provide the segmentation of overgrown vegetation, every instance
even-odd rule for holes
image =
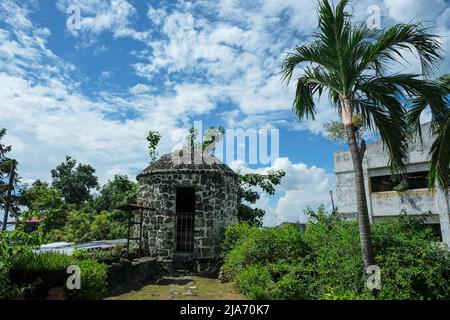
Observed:
[[[309,220],[303,233],[295,223],[273,228],[256,228],[244,223],[228,228],[224,245],[225,258],[224,271],[227,278],[236,281],[237,289],[251,299],[450,299],[450,257],[448,249],[438,245],[436,236],[431,229],[425,226],[423,218],[414,218],[403,214],[397,219],[391,219],[373,226],[375,253],[381,272],[381,289],[376,296],[367,289],[364,277],[357,221],[345,220],[336,215],[326,213],[322,207],[316,212],[307,209]]]
[[[17,230],[9,233],[3,231],[0,235],[0,299],[9,299],[18,297],[24,295],[33,295],[37,291],[41,291],[43,286],[45,294],[48,290],[46,280],[53,277],[49,273],[54,274],[53,279],[60,279],[54,284],[63,286],[67,268],[71,265],[75,265],[79,267],[81,271],[81,289],[77,290],[66,290],[66,294],[69,299],[101,299],[107,287],[106,273],[107,275],[107,269],[106,265],[95,260],[95,256],[91,255],[85,250],[77,250],[71,257],[64,254],[48,252],[49,253],[35,253],[32,249],[36,248],[39,242],[36,234],[28,234],[19,230]],[[11,281],[13,273],[21,275],[23,279],[17,283]],[[58,278],[62,273],[63,277]]]
[[[19,256],[14,266],[15,269],[25,271],[49,271],[64,270],[70,265],[74,262],[74,258],[70,256],[63,254],[50,252],[37,254],[30,252],[29,253],[20,255]]]
[[[94,260],[83,260],[75,264],[80,268],[81,274],[81,288],[78,290],[66,290],[66,293],[69,299],[80,300],[96,300],[101,299],[106,291],[107,287],[107,268],[105,265],[98,262]]]
[[[20,231],[7,232],[5,231],[0,232],[0,299],[5,299],[12,298],[21,294],[26,287],[21,287],[11,282],[10,275],[10,271],[16,266],[18,259],[24,255],[31,254],[31,250],[38,242],[37,238],[33,236]]]
[[[29,209],[22,214],[23,220],[35,217],[42,219],[38,231],[41,242],[67,241],[80,243],[95,240],[116,239],[126,237],[126,226],[127,216],[116,208],[121,205],[136,202],[137,192],[137,184],[124,175],[117,175],[102,187],[97,194],[89,193],[90,188],[96,179],[93,175],[92,166],[77,166],[84,169],[74,170],[75,161],[68,157],[65,164],[58,165],[58,178],[51,184],[46,182],[36,181],[22,192],[22,203]],[[76,199],[73,193],[79,194],[77,190],[83,190],[83,196]]]

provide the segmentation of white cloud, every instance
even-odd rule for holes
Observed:
[[[51,31],[34,24],[29,18],[35,7],[10,0],[2,0],[0,4],[0,19],[7,26],[0,29],[0,99],[3,103],[2,121],[9,130],[8,138],[16,146],[14,152],[21,161],[22,175],[26,178],[46,178],[48,171],[69,154],[81,161],[92,163],[104,181],[116,172],[133,173],[146,165],[145,134],[148,129],[160,130],[164,139],[161,144],[168,151],[184,125],[188,126],[189,115],[199,117],[213,113],[220,102],[229,102],[231,106],[217,116],[231,127],[283,127],[309,131],[318,134],[323,133],[322,124],[336,117],[336,112],[328,104],[326,93],[317,106],[319,113],[316,121],[298,124],[291,109],[295,88],[282,85],[278,73],[284,55],[312,34],[316,26],[316,2],[307,0],[269,1],[246,1],[222,0],[215,2],[179,2],[170,6],[160,2],[159,7],[148,6],[147,16],[150,27],[137,26],[136,19],[138,13],[129,0],[58,0],[57,5],[63,15],[70,4],[81,7],[81,30],[67,30],[69,36],[78,36],[79,46],[91,46],[102,33],[109,33],[115,38],[128,37],[140,42],[140,48],[131,50],[132,66],[142,80],[120,91],[96,92],[91,97],[81,93],[74,65],[63,60],[48,49],[47,42]],[[332,180],[323,170],[279,160],[279,164],[292,172],[281,187],[284,193],[272,209],[279,217],[296,218],[306,204],[318,204],[326,201]],[[413,19],[436,21],[438,34],[448,36],[448,25],[450,10],[443,7],[444,0],[416,1],[417,5],[409,6],[402,0],[353,1],[357,18],[365,19],[367,5],[379,5],[384,15],[383,23],[406,21]],[[444,48],[450,52],[450,40],[443,37]],[[109,49],[102,43],[95,52],[105,52]],[[448,59],[440,71],[450,71]],[[155,29],[162,37],[149,37]],[[270,208],[271,202],[263,198],[266,207]],[[112,77],[122,76],[113,72]]]
[[[449,39],[450,31],[448,22],[450,14],[450,10],[445,0],[417,0],[413,1],[403,0],[384,0],[384,5],[387,7],[388,17],[397,23],[420,22],[430,28],[428,32],[441,36],[442,48],[448,53],[450,49],[450,43]],[[396,66],[395,72],[421,73],[421,70],[418,61],[417,55],[410,52],[405,52],[405,58],[409,63],[404,63],[403,67]],[[439,70],[437,75],[450,72],[450,63],[447,57]]]
[[[25,182],[31,179],[49,179],[49,171],[64,159],[65,155],[71,155],[80,162],[93,164],[103,183],[118,171],[133,176],[147,165],[147,152],[145,144],[145,136],[148,129],[159,130],[163,136],[160,153],[171,151],[171,134],[180,129],[180,119],[190,112],[205,113],[214,106],[209,100],[207,92],[189,84],[176,86],[173,93],[160,96],[154,95],[149,86],[136,86],[130,89],[130,94],[116,94],[109,92],[100,92],[96,98],[91,98],[82,94],[73,78],[74,66],[66,63],[46,48],[46,39],[50,34],[44,29],[40,29],[31,22],[28,17],[29,11],[7,0],[2,3],[1,19],[8,24],[10,28],[0,30],[1,43],[0,48],[0,101],[3,101],[2,125],[8,129],[7,142],[14,144],[13,154],[20,162],[20,172]],[[130,119],[128,115],[132,111],[140,115],[137,119]],[[107,71],[102,76],[108,78],[111,74]]]
[[[140,41],[145,41],[148,37],[149,31],[138,31],[131,27],[131,20],[137,14],[136,10],[132,4],[125,0],[57,0],[57,6],[63,14],[67,14],[68,8],[78,8],[81,20],[76,21],[76,27],[66,29],[72,36],[82,36],[82,46],[91,46],[95,41],[97,36],[106,31],[110,31],[115,38],[130,37]]]
[[[149,4],[147,14],[150,23],[161,32],[161,37],[151,38],[146,34],[141,36],[122,34],[143,42],[148,49],[133,53],[140,61],[133,64],[136,74],[151,82],[162,77],[170,79],[173,74],[182,74],[187,87],[195,88],[196,84],[200,94],[204,93],[203,87],[207,87],[210,92],[205,110],[211,112],[217,99],[226,99],[234,103],[240,111],[240,125],[284,124],[288,116],[292,127],[317,133],[323,133],[323,123],[336,118],[336,111],[329,105],[326,95],[318,105],[319,114],[315,122],[296,124],[292,113],[288,115],[291,108],[294,94],[294,85],[287,87],[280,84],[279,68],[285,54],[310,36],[315,30],[317,22],[317,3],[309,0],[268,1],[264,0],[248,1],[221,0],[217,2],[178,2],[174,5],[158,4],[158,7]],[[372,5],[378,6],[384,16],[382,20],[384,25],[394,22],[407,22],[413,19],[424,20],[435,20],[438,16],[439,34],[448,35],[442,13],[446,6],[444,0],[432,0],[430,5],[426,0],[411,1],[395,0],[365,0],[351,2],[350,10],[352,10],[357,20],[365,20],[371,15],[366,10]],[[81,1],[90,15],[113,17],[119,16],[114,24],[112,18],[104,18],[111,23],[99,21],[99,27],[92,28],[91,32],[109,30],[116,36],[124,29],[132,30],[130,21],[136,14],[136,10],[126,0],[115,0],[115,6],[109,5]],[[406,51],[405,56],[410,63],[395,67],[394,71],[416,73],[420,72],[416,55]],[[444,48],[450,49],[450,40],[443,38]],[[166,81],[166,87],[173,89],[172,81]],[[60,0],[60,3],[70,4],[72,0]],[[449,70],[448,61],[441,71]],[[90,30],[87,23],[86,31]]]
[[[413,0],[415,1],[407,0],[384,0],[384,4],[388,7],[389,16],[398,22],[408,22],[413,20],[418,21],[426,21],[428,22],[435,21],[436,17],[440,15],[441,12],[447,8],[448,4],[445,3],[445,0]]]
[[[149,93],[156,90],[156,88],[155,87],[144,84],[137,84],[129,89],[129,91],[131,94],[138,95],[146,93]]]
[[[238,160],[230,163],[230,167],[234,170],[244,173],[265,173],[271,170],[283,170],[287,173],[277,188],[277,193],[272,200],[270,196],[264,195],[257,202],[254,206],[266,210],[266,215],[264,218],[265,225],[275,225],[285,221],[296,222],[306,222],[307,217],[302,213],[308,206],[314,209],[323,204],[328,210],[330,206],[330,196],[329,191],[334,188],[334,175],[326,172],[325,169],[314,166],[308,166],[303,163],[294,163],[285,157],[276,159],[270,167],[255,169],[251,169],[245,166],[243,162]]]

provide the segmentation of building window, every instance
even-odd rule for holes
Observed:
[[[426,225],[427,227],[431,229],[434,234],[441,240],[439,241],[443,241],[442,236],[440,223],[433,223],[435,224],[430,224]]]
[[[428,188],[428,171],[424,171],[426,172],[422,172],[408,173],[408,184],[409,188],[407,189],[423,189]]]
[[[371,184],[371,188],[372,192],[394,191],[394,189],[401,181],[393,181],[391,175],[386,175],[384,176],[370,177]],[[407,189],[410,190],[419,189],[423,189],[428,188],[428,171],[423,171],[419,172],[412,172],[407,174],[407,180],[406,178],[407,185]]]

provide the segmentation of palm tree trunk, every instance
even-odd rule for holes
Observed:
[[[358,216],[360,238],[362,254],[365,268],[375,264],[371,235],[369,219],[366,198],[362,165],[362,159],[357,144],[355,131],[353,125],[348,125],[346,128],[348,136],[348,141],[354,169],[355,177],[356,200]]]

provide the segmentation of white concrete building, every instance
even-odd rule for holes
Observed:
[[[393,189],[398,183],[392,182],[388,165],[389,159],[388,151],[383,146],[382,140],[368,145],[363,160],[363,167],[368,210],[371,222],[376,222],[387,217],[397,216],[405,209],[409,215],[419,215],[431,213],[431,217],[427,219],[427,223],[433,225],[440,234],[444,242],[450,246],[450,222],[449,218],[450,206],[448,194],[436,187],[434,191],[428,189],[429,153],[433,140],[429,132],[429,123],[422,126],[423,132],[422,143],[418,137],[410,144],[408,170],[408,189],[404,192],[398,192]],[[340,151],[334,153],[334,167],[336,178],[336,196],[337,208],[340,213],[353,216],[356,212],[356,197],[353,167],[350,151]]]

